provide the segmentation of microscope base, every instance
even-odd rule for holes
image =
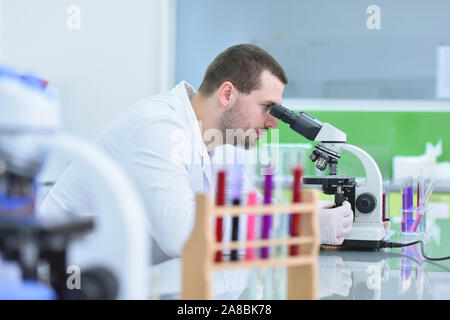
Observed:
[[[350,249],[363,250],[374,250],[379,249],[381,241],[385,239],[386,235],[386,231],[383,223],[365,223],[357,222],[353,224],[351,234],[343,241],[342,247]]]

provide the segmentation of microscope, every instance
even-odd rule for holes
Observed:
[[[354,216],[351,234],[347,236],[341,246],[350,249],[378,249],[380,241],[384,238],[386,233],[382,213],[382,176],[374,159],[365,151],[355,146],[346,143],[346,134],[327,123],[323,123],[304,112],[297,114],[280,105],[273,105],[270,111],[271,115],[288,124],[291,129],[312,141],[319,141],[310,157],[317,169],[324,171],[328,167],[328,177],[303,177],[303,183],[307,186],[319,185],[325,194],[334,195],[336,206],[340,206],[345,199],[351,204]],[[366,178],[365,183],[357,182],[355,177],[337,176],[337,164],[343,149],[355,155],[361,162],[365,171]]]
[[[115,162],[92,143],[61,132],[61,118],[59,102],[55,93],[47,88],[45,82],[31,75],[23,75],[12,69],[0,65],[0,281],[0,299],[20,299],[24,297],[34,299],[147,299],[149,295],[149,267],[151,263],[151,244],[149,234],[150,230],[143,201],[130,178]],[[46,163],[51,153],[57,151],[71,155],[99,184],[94,195],[101,210],[94,217],[84,217],[78,212],[73,212],[68,216],[55,214],[55,219],[40,219],[37,214],[39,207],[37,201],[37,176]],[[79,268],[80,287],[70,286],[72,265]],[[14,270],[15,277],[2,277],[2,265]],[[40,277],[43,265],[49,270],[44,278]],[[111,244],[111,239],[115,240],[118,245]],[[41,288],[38,293],[34,288]]]

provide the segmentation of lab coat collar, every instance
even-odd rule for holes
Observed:
[[[212,172],[211,159],[208,153],[207,148],[203,140],[202,135],[201,125],[197,118],[190,100],[196,93],[195,89],[191,85],[185,81],[181,81],[175,88],[174,87],[176,95],[180,97],[183,101],[182,106],[183,110],[180,110],[187,123],[189,128],[192,128],[193,136],[193,142],[196,146],[195,150],[199,152],[202,160],[201,167],[207,178],[208,186],[209,190],[213,184],[211,184],[212,178]]]

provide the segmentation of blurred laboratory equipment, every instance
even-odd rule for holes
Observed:
[[[0,268],[9,270],[9,276],[0,278],[0,294],[2,299],[45,299],[49,298],[64,299],[144,299],[149,297],[149,285],[146,280],[151,262],[151,253],[149,228],[142,202],[136,189],[129,178],[120,167],[91,143],[62,132],[59,101],[55,93],[47,88],[47,82],[32,75],[23,75],[11,68],[0,65],[0,255]],[[55,151],[69,154],[84,167],[99,188],[94,196],[100,210],[92,217],[82,217],[75,212],[70,217],[54,214],[47,218],[38,218],[36,200],[36,177],[45,164],[50,154]]]

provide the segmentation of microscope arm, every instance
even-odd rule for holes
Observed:
[[[363,166],[365,171],[366,185],[369,180],[371,184],[374,185],[374,188],[382,190],[382,176],[378,166],[374,159],[365,151],[360,148],[353,145],[348,144],[344,144],[340,146],[342,150],[348,151],[356,156],[361,162]]]
[[[373,210],[374,214],[369,215],[363,214],[357,212],[357,215],[361,221],[368,222],[377,222],[382,221],[382,176],[378,166],[374,159],[365,151],[358,147],[348,144],[333,144],[335,145],[324,144],[324,146],[340,151],[345,150],[355,155],[362,163],[365,173],[365,183],[358,182],[356,196],[356,200],[361,195],[371,195],[375,200],[375,207]],[[357,207],[358,205],[358,199],[357,201]]]

